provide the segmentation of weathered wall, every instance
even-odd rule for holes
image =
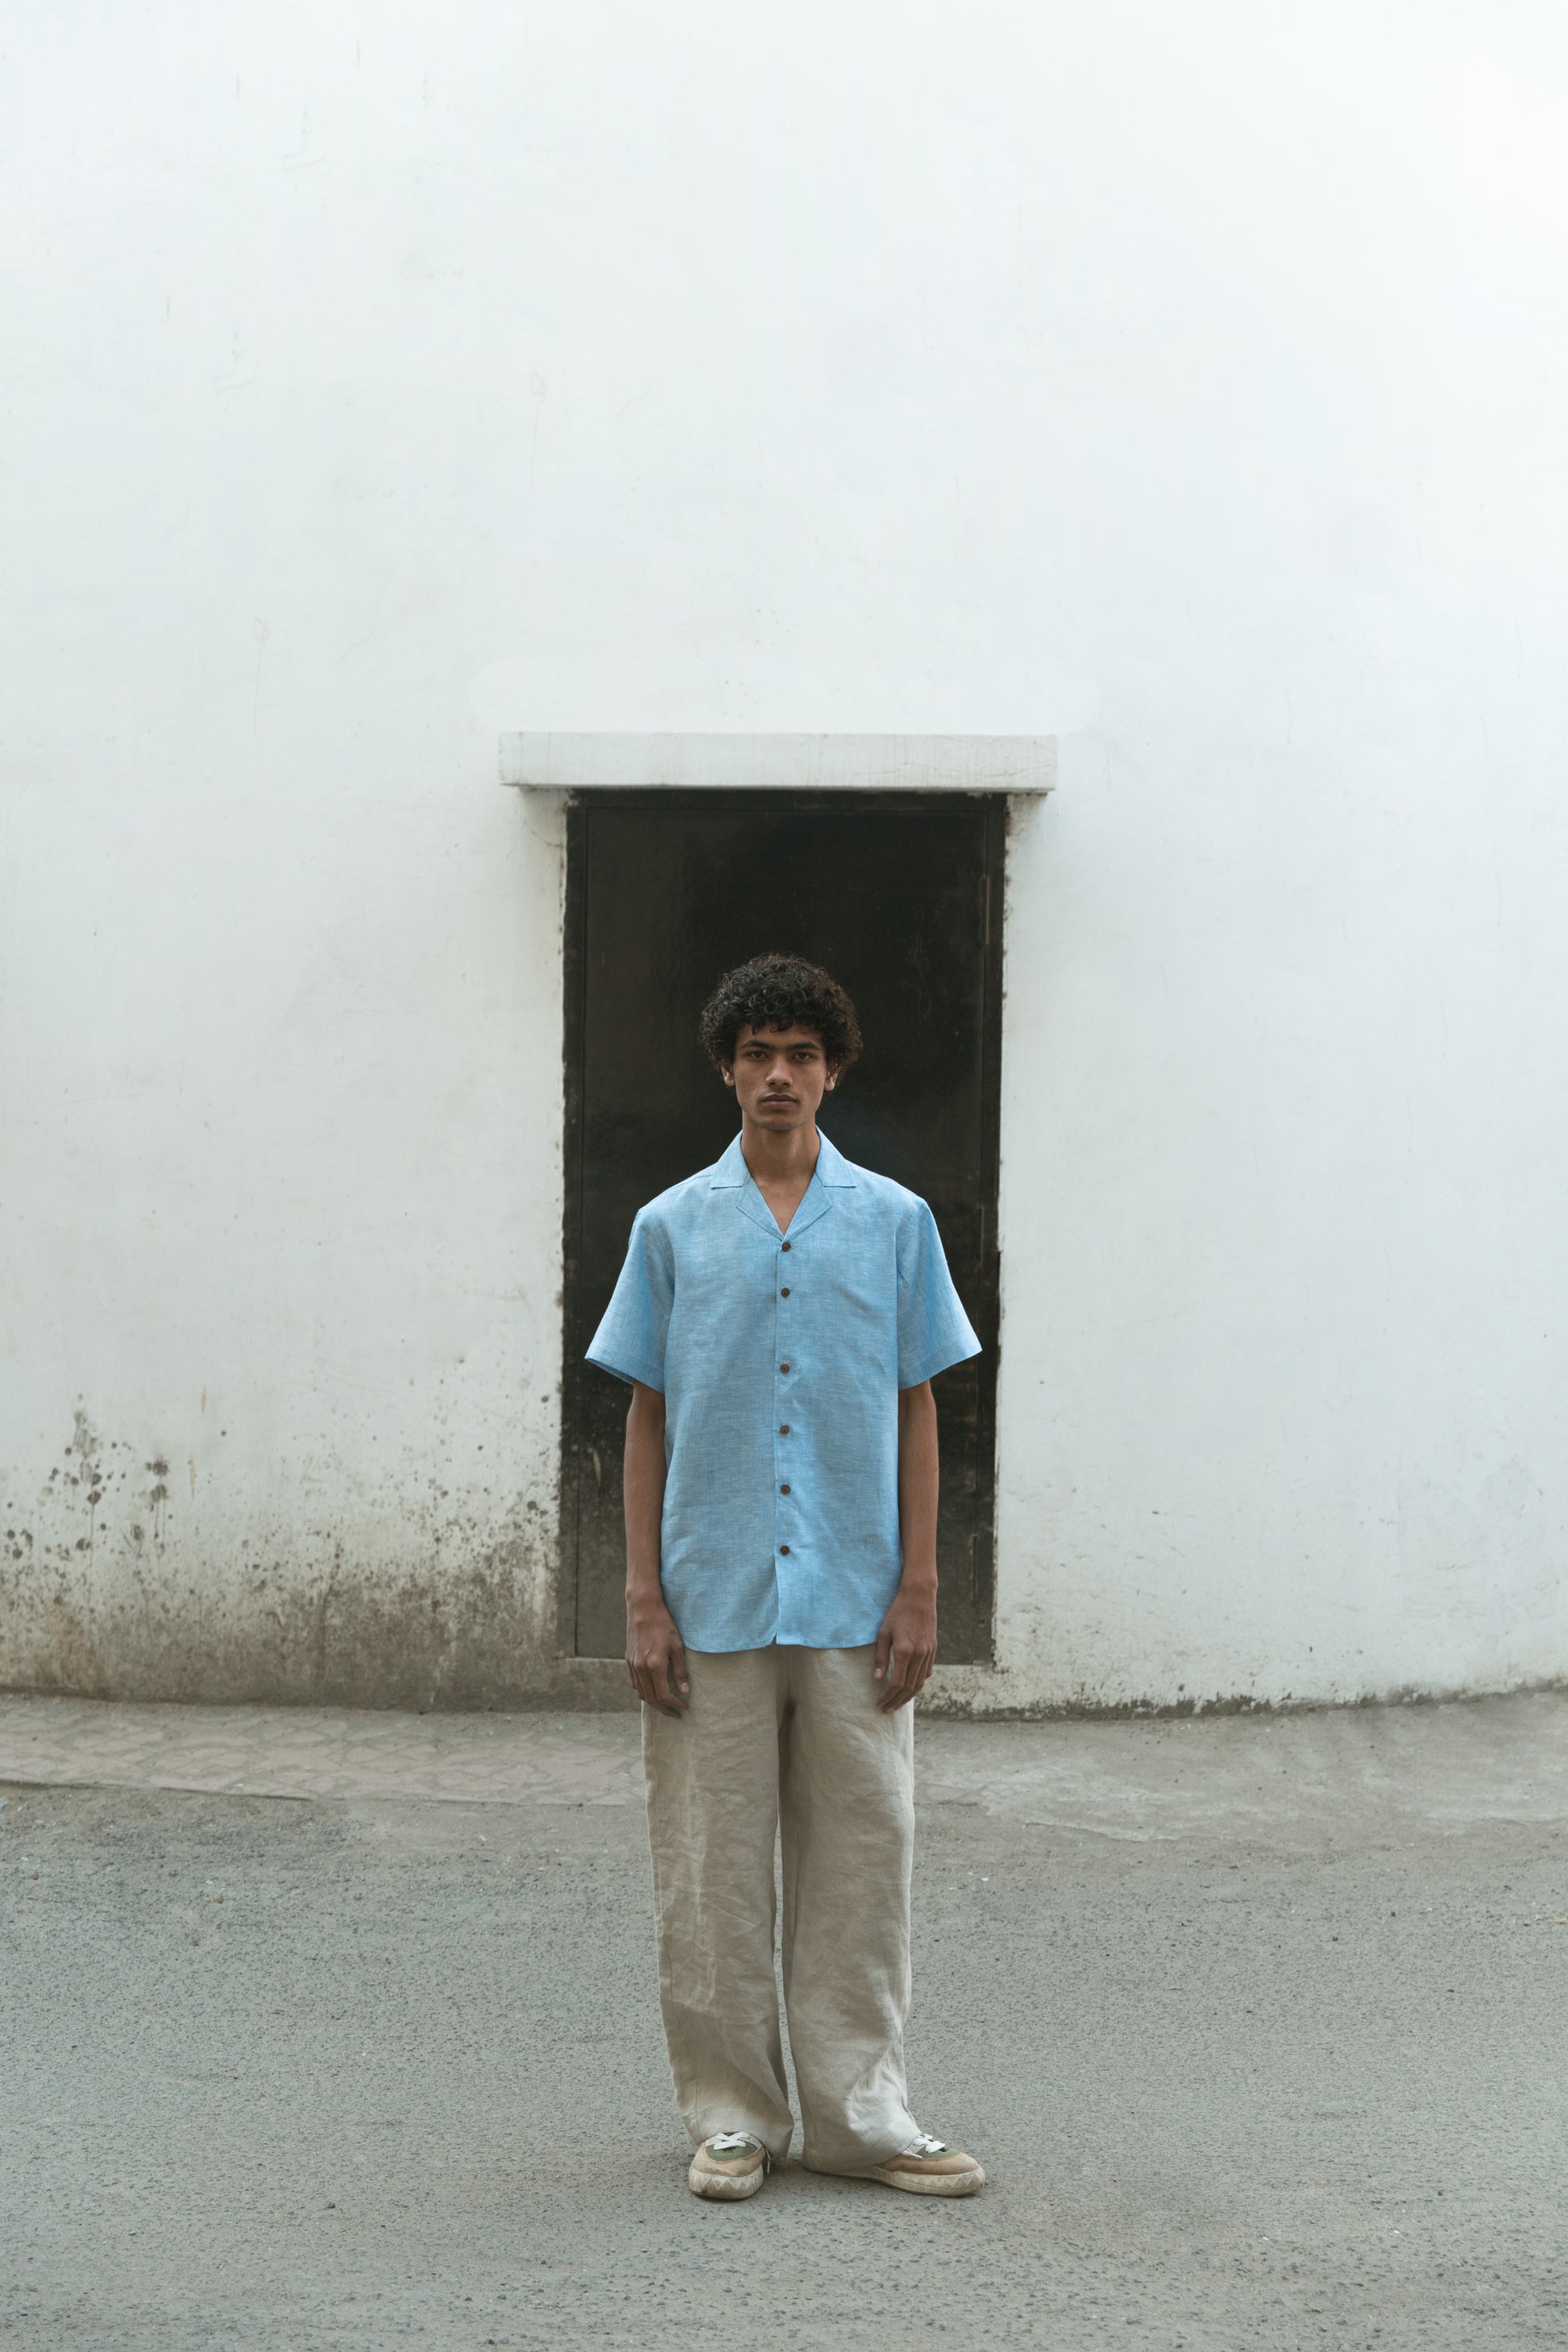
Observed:
[[[418,794],[393,777],[384,790],[112,794],[34,788],[7,804],[7,951],[30,985],[8,991],[14,1067],[10,1198],[22,1245],[7,1315],[5,1679],[31,1688],[466,1704],[514,1696],[537,1677],[552,1620],[559,1212],[559,812],[486,787]]]
[[[1563,1222],[1568,1129],[1554,1076],[1568,997],[1564,923],[1563,24],[1549,10],[1118,1],[1089,10],[646,8],[627,0],[352,11],[335,0],[111,13],[68,0],[12,31],[3,152],[26,196],[11,216],[4,744],[4,1683],[37,1688],[465,1704],[614,1684],[550,1664],[558,1277],[560,810],[495,787],[496,733],[518,726],[1060,732],[1062,789],[1015,830],[1008,931],[999,1674],[947,1676],[954,1704],[1123,1704],[1493,1686],[1565,1672]]]

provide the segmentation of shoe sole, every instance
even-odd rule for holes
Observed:
[[[760,2165],[752,2171],[742,2175],[701,2174],[688,2179],[691,2193],[705,2201],[740,2201],[752,2197],[760,2190],[766,2175],[766,2165]]]
[[[846,2176],[874,2180],[903,2193],[948,2198],[970,2196],[984,2185],[985,2176],[983,2168],[976,2167],[973,2170],[958,2173],[921,2175],[893,2174],[879,2168],[863,2175]]]

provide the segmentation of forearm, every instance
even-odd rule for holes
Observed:
[[[924,1685],[934,1665],[937,1629],[936,1525],[939,1486],[936,1408],[929,1382],[899,1393],[899,1495],[902,1572],[900,1586],[882,1622],[876,1647],[873,1675],[885,1685],[877,1706],[887,1713],[910,1702]]]
[[[658,1391],[637,1382],[627,1416],[623,1479],[626,1551],[626,1587],[628,1602],[658,1598],[661,1593],[660,1574],[662,1511],[666,1477],[664,1397]]]
[[[900,1528],[903,1563],[901,1589],[935,1595],[937,1578],[936,1544],[939,1480],[937,1407],[929,1382],[899,1393],[899,1482]]]
[[[637,1382],[627,1420],[623,1479],[627,1560],[626,1588],[627,1664],[632,1685],[641,1698],[665,1716],[679,1717],[688,1706],[689,1688],[681,1638],[664,1599],[661,1580],[661,1521],[666,1476],[664,1397],[655,1391]]]

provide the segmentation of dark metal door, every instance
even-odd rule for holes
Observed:
[[[634,1213],[651,1196],[719,1158],[736,1130],[734,1100],[706,1062],[695,1036],[699,1008],[721,972],[762,951],[796,952],[826,966],[854,996],[864,1035],[864,1057],[824,1107],[822,1125],[849,1159],[906,1183],[931,1203],[957,1286],[985,1353],[937,1381],[942,1438],[941,1656],[951,1661],[988,1660],[992,1647],[994,1439],[998,1302],[996,1223],[1004,803],[965,795],[795,794],[668,791],[584,794],[570,811],[566,958],[566,1173],[563,1505],[563,1647],[584,1656],[620,1656],[624,1641],[621,1457],[628,1391],[582,1360],[619,1272]]]

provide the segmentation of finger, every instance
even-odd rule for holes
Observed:
[[[678,1635],[670,1645],[669,1659],[670,1673],[682,1694],[689,1694],[689,1683],[684,1646]]]
[[[934,1649],[923,1649],[909,1654],[905,1660],[893,1705],[898,1706],[912,1702],[923,1687],[934,1666]]]
[[[639,1668],[637,1680],[639,1696],[645,1703],[660,1712],[668,1714],[675,1711],[659,1691],[658,1672],[655,1668],[645,1665]]]
[[[881,1680],[886,1671],[891,1648],[891,1638],[885,1625],[879,1633],[876,1646],[874,1663],[874,1677]]]
[[[641,1695],[646,1704],[658,1712],[667,1717],[679,1717],[683,1708],[660,1690],[658,1669],[643,1668]]]
[[[921,1686],[915,1664],[911,1662],[906,1668],[905,1675],[894,1702],[895,1708],[912,1703]]]
[[[653,1678],[657,1696],[657,1702],[666,1714],[678,1715],[684,1711],[685,1700],[678,1696],[673,1668],[675,1644],[666,1650],[663,1659]]]

